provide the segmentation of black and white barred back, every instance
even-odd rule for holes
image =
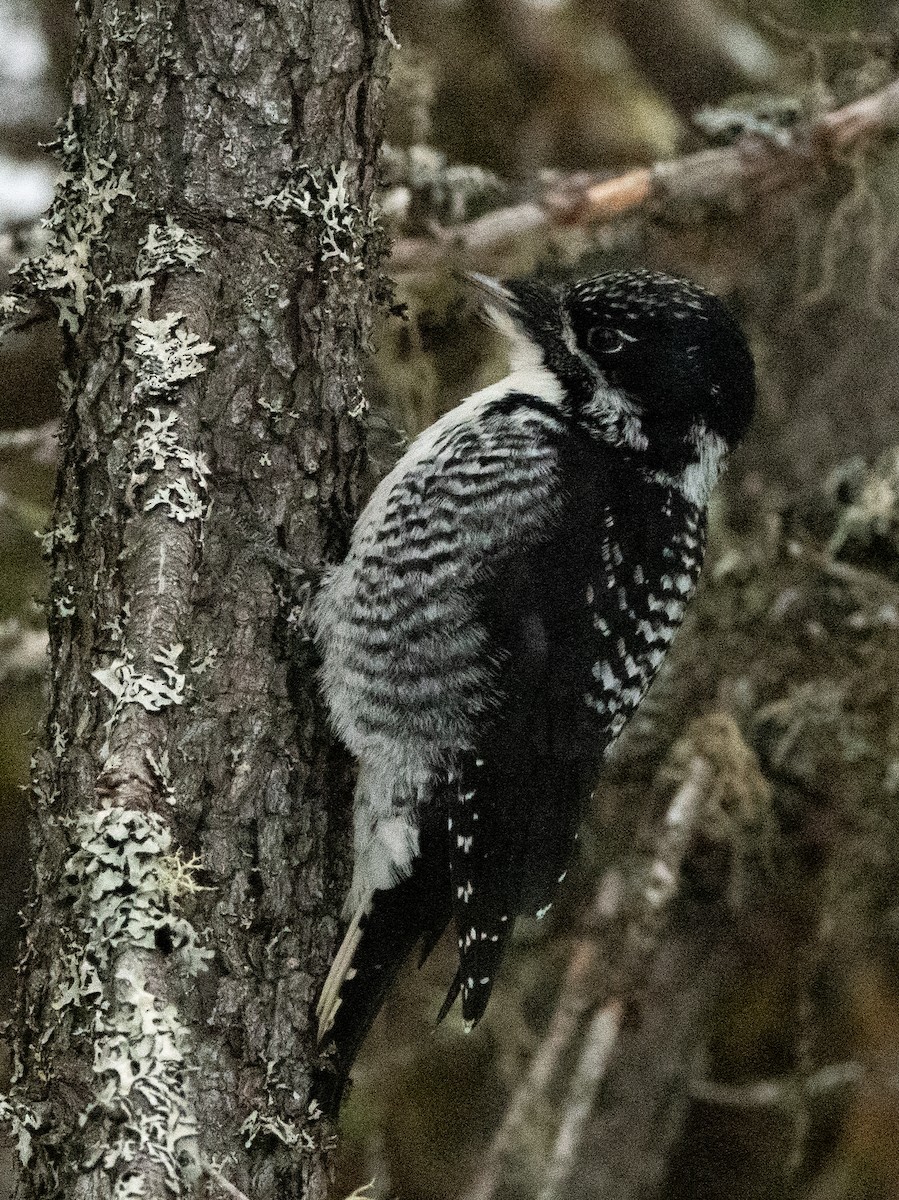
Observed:
[[[566,871],[583,806],[604,756],[641,700],[680,624],[700,572],[709,492],[752,415],[753,366],[741,332],[719,300],[692,284],[643,271],[614,273],[567,287],[479,280],[492,299],[491,317],[511,340],[511,372],[505,380],[470,397],[420,436],[375,492],[357,523],[346,560],[326,577],[315,608],[324,689],[336,730],[360,762],[355,811],[355,868],[344,914],[351,923],[320,1000],[321,1036],[330,1033],[336,1048],[331,1104],[336,1105],[356,1051],[402,961],[417,942],[425,956],[454,916],[460,964],[441,1016],[460,992],[466,1023],[482,1016],[516,914],[542,915]]]

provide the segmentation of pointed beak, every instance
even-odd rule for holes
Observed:
[[[459,276],[465,283],[473,287],[491,304],[506,312],[519,309],[518,302],[512,292],[499,281],[491,277],[475,272],[462,272]]]

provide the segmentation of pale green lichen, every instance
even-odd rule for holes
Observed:
[[[117,610],[110,619],[100,628],[106,633],[116,642],[120,642],[124,636],[127,621],[130,616],[130,601],[126,600],[122,605],[121,609]]]
[[[137,261],[137,275],[140,280],[164,271],[188,269],[196,270],[198,262],[208,251],[203,243],[168,217],[164,226],[151,222],[146,236],[140,246]]]
[[[186,860],[176,853],[162,859],[159,866],[160,881],[164,891],[173,901],[187,895],[194,895],[200,892],[214,890],[197,882],[196,874],[203,866],[202,860],[196,855]]]
[[[201,519],[206,514],[206,504],[199,492],[187,480],[177,479],[160,487],[149,497],[144,506],[144,510],[148,511],[160,505],[165,506],[167,516],[182,524],[188,520]]]
[[[197,262],[208,251],[198,239],[168,218],[166,225],[150,224],[146,235],[140,244],[136,264],[136,278],[108,285],[105,290],[107,296],[115,296],[119,298],[125,322],[134,318],[135,308],[138,317],[146,319],[149,313],[151,296],[156,276],[163,272],[190,270],[199,270]]]
[[[318,173],[306,164],[300,165],[301,176],[298,182],[260,200],[259,206],[293,219],[307,218],[317,222],[320,227],[318,235],[321,257],[334,271],[340,263],[354,266],[358,271],[363,269],[362,252],[370,227],[358,206],[351,201],[347,186],[349,164],[345,162]]]
[[[60,618],[66,618],[72,616],[76,611],[76,601],[74,585],[70,584],[53,599],[53,606],[55,614]]]
[[[161,675],[142,674],[133,665],[131,651],[104,667],[95,669],[92,674],[114,697],[115,702],[104,725],[105,739],[100,751],[102,760],[108,763],[111,750],[110,742],[111,734],[127,705],[136,704],[150,712],[157,712],[162,708],[183,703],[186,689],[186,676],[180,665],[180,658],[184,648],[182,644],[176,643],[158,650],[151,660],[161,667]]]
[[[138,426],[133,455],[133,463],[129,491],[145,484],[151,472],[160,472],[173,462],[190,477],[170,480],[159,486],[144,503],[144,512],[161,505],[166,505],[168,516],[180,522],[205,516],[206,506],[203,497],[207,490],[207,481],[210,471],[205,455],[189,450],[178,443],[176,429],[180,418],[174,410],[163,415],[159,408],[151,408]]]
[[[71,116],[59,145],[63,164],[53,205],[42,224],[46,232],[44,243],[14,270],[12,292],[0,298],[0,326],[27,314],[33,299],[46,296],[57,308],[60,325],[73,334],[78,333],[91,300],[103,302],[114,324],[127,323],[136,310],[146,319],[155,275],[167,270],[194,270],[207,248],[193,235],[168,218],[165,224],[151,223],[138,250],[135,278],[119,282],[97,274],[97,252],[104,248],[107,222],[119,198],[135,199],[128,171],[118,171],[115,151],[104,157],[91,157],[82,144]]]
[[[79,536],[74,516],[70,510],[59,516],[55,524],[44,533],[36,535],[41,544],[42,554],[48,558],[58,546],[73,545],[78,542]]]
[[[197,675],[202,675],[206,673],[214,667],[220,652],[217,647],[209,647],[201,658],[191,661],[190,666],[190,671]]]
[[[367,416],[370,407],[369,402],[361,390],[357,390],[355,398],[352,403],[347,407],[347,414],[351,419],[360,420]]]
[[[153,713],[168,705],[182,704],[184,699],[186,676],[179,668],[178,661],[183,650],[183,644],[175,644],[154,654],[152,660],[162,667],[162,677],[140,674],[127,658],[115,660],[106,667],[94,670],[91,675],[111,692],[115,699],[115,705],[110,722],[114,720],[125,705],[136,704]]]
[[[214,345],[203,341],[185,327],[183,312],[168,312],[154,322],[141,316],[130,322],[134,331],[127,364],[138,376],[134,395],[167,398],[185,381],[201,374],[206,368],[200,357],[215,351]]]
[[[173,785],[169,763],[168,749],[164,750],[158,758],[151,749],[145,749],[145,757],[147,762],[161,786],[165,800],[174,807],[177,801],[175,790]]]
[[[256,401],[260,407],[274,416],[281,416],[285,411],[283,401],[279,396],[272,402],[267,401],[264,397],[257,397]]]
[[[19,1159],[22,1166],[27,1166],[31,1158],[32,1146],[32,1135],[38,1124],[37,1116],[25,1105],[0,1094],[0,1122],[4,1122],[10,1126],[15,1141]]]
[[[57,379],[57,391],[60,399],[61,407],[65,410],[71,407],[75,397],[76,391],[76,385],[71,372],[64,368],[60,370]]]
[[[53,720],[50,725],[51,745],[53,753],[59,758],[65,753],[68,743],[68,738],[65,730],[58,720]]]
[[[157,815],[114,807],[82,815],[77,826],[77,846],[65,865],[63,881],[75,919],[75,938],[58,977],[53,1006],[61,1015],[74,1004],[88,1020],[80,1032],[91,1038],[94,1049],[93,1067],[97,1088],[81,1117],[91,1146],[84,1163],[89,1168],[101,1162],[105,1171],[116,1174],[116,1199],[141,1195],[141,1161],[160,1169],[172,1194],[179,1197],[200,1175],[196,1122],[188,1090],[186,1058],[188,1034],[173,1007],[155,995],[145,972],[144,952],[168,946],[167,962],[187,976],[197,975],[212,953],[201,946],[193,925],[172,909],[177,899],[191,889],[184,882],[193,875],[195,863],[182,861],[172,851],[171,833]]]
[[[274,1137],[283,1144],[290,1147],[298,1146],[307,1151],[313,1151],[320,1148],[311,1128],[320,1121],[323,1114],[322,1109],[316,1101],[312,1100],[307,1107],[306,1126],[285,1119],[273,1113],[261,1112],[257,1109],[252,1110],[243,1123],[239,1132],[245,1139],[244,1144],[247,1149],[251,1148],[257,1137],[264,1135]],[[270,1078],[274,1064],[269,1062],[267,1074]]]
[[[306,1144],[312,1140],[295,1124],[275,1115],[262,1113],[254,1109],[242,1124],[239,1133],[245,1137],[244,1145],[247,1149],[251,1148],[256,1138],[262,1135],[272,1136],[288,1147],[293,1147],[302,1143],[306,1149],[313,1147]]]
[[[72,125],[71,115],[60,144],[64,168],[59,178],[56,197],[48,215],[42,222],[48,232],[47,246],[43,253],[25,260],[14,271],[16,291],[31,295],[47,295],[56,306],[60,325],[76,334],[87,310],[88,298],[94,291],[102,295],[104,288],[93,272],[92,261],[95,248],[102,240],[106,223],[118,198],[134,198],[127,171],[118,172],[114,151],[107,158],[87,156]]]
[[[59,791],[56,785],[55,762],[54,755],[47,750],[39,748],[32,753],[29,766],[31,785],[31,793],[34,803],[40,808],[52,807],[59,798]]]

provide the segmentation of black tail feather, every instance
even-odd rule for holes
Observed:
[[[359,920],[360,937],[351,964],[340,990],[340,1001],[322,1047],[326,1057],[313,1089],[316,1100],[328,1115],[337,1115],[352,1066],[393,982],[407,957],[420,940],[424,943],[423,961],[438,942],[451,917],[448,857],[445,842],[445,830],[440,833],[440,846],[434,846],[435,829],[422,832],[421,853],[415,860],[411,874],[391,889],[374,891],[369,912]]]
[[[454,779],[443,783],[440,793],[420,809],[420,847],[410,875],[392,888],[374,892],[368,913],[360,916],[354,952],[343,955],[337,1009],[327,1006],[334,1019],[322,1042],[327,1055],[313,1091],[324,1112],[337,1114],[354,1060],[401,966],[419,942],[421,966],[454,916],[460,964],[437,1018],[441,1022],[461,993],[463,1018],[470,1027],[483,1017],[517,914],[541,912],[549,905],[570,858],[589,777],[589,764],[540,756],[514,766],[485,750],[483,759],[471,753],[461,756]]]

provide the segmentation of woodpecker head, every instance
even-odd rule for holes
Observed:
[[[755,392],[753,363],[745,337],[735,319],[718,298],[692,282],[640,269],[614,272],[570,284],[556,285],[516,280],[500,283],[475,276],[474,281],[489,294],[488,314],[512,342],[512,366],[541,364],[558,378],[574,419],[600,432],[600,436],[640,455],[647,467],[658,472],[676,472],[697,461],[720,462],[741,440],[753,415]]]

